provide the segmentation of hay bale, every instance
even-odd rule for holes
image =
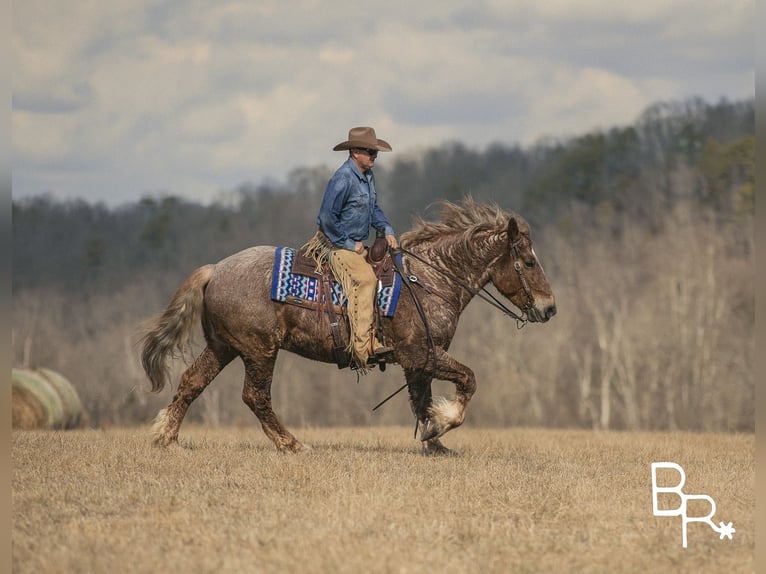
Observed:
[[[33,399],[37,401],[44,414],[42,419],[38,428],[53,428],[55,429],[63,427],[63,406],[59,395],[46,379],[35,370],[27,369],[12,369],[12,379],[13,387],[20,387],[28,391]]]
[[[62,404],[62,420],[63,428],[80,428],[84,426],[87,418],[81,401],[77,392],[70,382],[60,374],[47,368],[41,368],[37,370],[49,383],[59,396]]]
[[[40,428],[59,429],[78,428],[85,425],[87,417],[76,391],[69,381],[59,374],[49,369],[12,369],[12,420],[14,428]]]
[[[27,430],[31,429],[46,428],[48,416],[42,404],[35,394],[30,390],[14,382],[12,386],[12,427],[18,429],[23,429]]]

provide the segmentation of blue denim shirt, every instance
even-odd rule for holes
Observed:
[[[316,223],[335,246],[354,251],[356,241],[365,241],[369,236],[369,230],[371,226],[377,229],[384,229],[385,233],[393,235],[394,231],[383,212],[378,206],[373,172],[369,169],[366,175],[361,173],[351,157],[335,172],[329,182],[324,195]]]

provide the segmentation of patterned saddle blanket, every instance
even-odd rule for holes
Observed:
[[[313,260],[306,258],[293,248],[281,246],[277,247],[274,262],[271,295],[272,300],[308,308],[315,308],[323,298],[320,287],[319,276],[315,271],[315,265]],[[393,317],[399,298],[401,287],[401,278],[398,273],[392,272],[381,276],[377,301],[381,314],[385,317]],[[339,307],[346,307],[346,298],[343,293],[341,285],[333,279],[331,290],[332,304]]]

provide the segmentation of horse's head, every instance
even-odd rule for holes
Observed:
[[[525,313],[527,319],[532,322],[547,322],[556,312],[555,299],[543,269],[532,246],[528,225],[523,221],[521,229],[517,218],[512,215],[509,220],[507,230],[507,241],[502,254],[489,267],[490,280],[497,289],[515,305]]]

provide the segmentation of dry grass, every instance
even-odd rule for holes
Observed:
[[[296,434],[315,448],[298,456],[278,454],[255,427],[214,429],[186,426],[181,428],[181,448],[151,448],[146,429],[13,432],[13,564],[15,572],[185,572],[653,572],[754,572],[755,445],[753,435],[606,433],[528,429],[494,430],[460,429],[449,434],[445,443],[462,451],[459,458],[431,458],[420,456],[410,428],[302,429]],[[719,509],[714,519],[735,522],[734,540],[724,540],[703,524],[689,524],[689,548],[681,548],[681,519],[652,517],[650,463],[663,460],[679,462],[687,472],[686,492],[713,496]]]

